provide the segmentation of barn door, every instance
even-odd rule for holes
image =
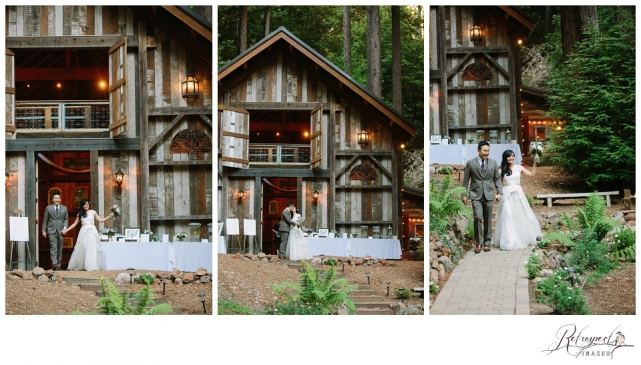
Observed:
[[[229,107],[224,107],[219,110],[219,117],[221,122],[222,140],[221,138],[222,165],[237,168],[249,168],[249,113],[247,110]]]
[[[310,114],[310,147],[311,149],[310,166],[312,168],[320,167],[321,165],[323,152],[322,133],[322,110],[323,105],[319,103],[319,106],[313,109]]]
[[[109,50],[109,85],[110,111],[110,123],[109,128],[112,138],[127,131],[127,73],[127,42],[126,37],[120,41],[113,45]]]
[[[6,93],[5,99],[6,103],[5,110],[5,132],[10,133],[14,133],[15,131],[14,115],[15,105],[15,74],[14,69],[15,53],[7,48],[5,51],[5,95]]]

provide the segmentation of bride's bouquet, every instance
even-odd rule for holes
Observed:
[[[120,208],[116,205],[114,205],[111,209],[111,211],[115,218],[121,214]]]
[[[532,141],[534,142],[531,142],[529,147],[530,149],[530,154],[535,158],[537,162],[540,162],[542,157],[543,157],[543,153],[544,147],[542,142],[538,142]]]

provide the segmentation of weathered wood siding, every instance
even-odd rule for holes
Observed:
[[[132,19],[131,11],[123,6],[98,6],[78,5],[70,6],[53,5],[49,6],[6,6],[6,22],[5,28],[6,36],[68,36],[125,34],[126,23]]]

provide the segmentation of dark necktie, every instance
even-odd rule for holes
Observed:
[[[58,213],[58,205],[56,205],[56,209],[55,207],[56,210],[56,213]]]
[[[484,161],[486,160],[482,160],[482,163],[481,166],[483,170],[485,168]]]

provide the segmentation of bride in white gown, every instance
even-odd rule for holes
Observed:
[[[309,260],[313,258],[306,243],[306,241],[302,230],[296,225],[302,221],[302,217],[297,211],[292,220],[297,224],[291,225],[286,252],[286,256],[291,260],[297,261],[300,260]]]
[[[520,184],[521,173],[530,176],[534,176],[536,169],[536,160],[534,163],[532,173],[522,166],[514,164],[515,156],[512,150],[507,150],[503,153],[501,165],[501,176],[503,184],[503,194],[500,200],[496,217],[496,226],[493,241],[493,245],[499,247],[503,250],[517,250],[526,248],[529,245],[536,245],[536,238],[542,235],[540,225],[532,211]]]
[[[103,219],[98,215],[96,211],[90,209],[90,203],[85,198],[81,202],[82,211],[78,214],[75,222],[62,233],[65,234],[76,226],[80,221],[82,224],[75,246],[68,265],[67,270],[82,270],[91,271],[106,270],[106,258],[100,240],[100,236],[93,221],[103,222],[113,217],[113,214]]]

